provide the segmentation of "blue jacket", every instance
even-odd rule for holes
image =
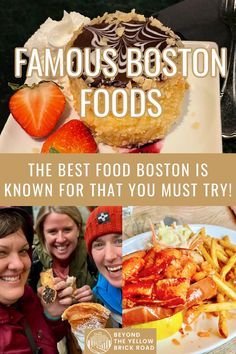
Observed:
[[[120,315],[122,315],[122,292],[120,288],[116,288],[111,285],[106,279],[106,278],[99,274],[97,283],[95,287],[94,286],[93,291],[97,297],[97,298],[101,300],[105,307],[107,307],[110,311]]]

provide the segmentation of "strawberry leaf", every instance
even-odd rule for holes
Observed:
[[[20,89],[22,87],[26,85],[22,85],[22,86],[18,84],[14,83],[12,83],[8,82],[8,86],[14,91],[16,91]]]
[[[8,82],[8,86],[14,91],[17,91],[21,89],[26,87],[30,88],[34,89],[33,88],[38,86],[43,83],[52,83],[56,85],[62,90],[64,89],[64,87],[53,81],[45,80],[41,80],[41,81],[37,83],[33,83],[32,85],[25,84],[21,85],[20,84],[12,83]]]
[[[61,153],[53,147],[50,147],[49,152],[50,153]]]

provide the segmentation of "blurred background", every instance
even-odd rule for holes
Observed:
[[[14,76],[14,47],[22,47],[27,40],[49,16],[55,20],[60,20],[63,15],[63,9],[68,12],[75,11],[79,12],[91,18],[101,15],[105,12],[112,12],[116,10],[126,11],[127,12],[134,8],[138,12],[148,16],[153,15],[157,17],[167,25],[173,28],[183,39],[196,40],[209,40],[218,42],[218,46],[229,46],[229,40],[230,36],[229,31],[225,25],[216,26],[216,19],[218,15],[218,4],[219,0],[144,0],[121,0],[111,1],[99,0],[95,1],[87,0],[86,1],[76,0],[0,0],[0,34],[1,38],[0,53],[0,105],[1,109],[0,122],[0,133],[3,128],[9,114],[8,101],[12,93],[11,89],[7,86],[7,82],[24,83],[24,78],[18,80]],[[228,140],[223,142],[224,152],[236,152],[236,140]],[[198,17],[199,16],[204,20],[199,22]],[[185,11],[181,10],[185,7]]]

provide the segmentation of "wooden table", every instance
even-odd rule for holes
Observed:
[[[188,207],[182,207],[149,206],[141,207],[137,206],[132,208],[132,213],[130,216],[123,218],[123,231],[124,239],[127,239],[136,235],[150,230],[150,220],[154,223],[164,220],[167,224],[171,221],[176,221],[177,223],[200,224],[208,224],[217,225],[236,230],[236,217],[231,208],[225,206],[201,207],[196,206]],[[236,354],[236,338],[216,349],[209,352],[209,354]]]
[[[150,230],[150,221],[153,223],[157,223],[163,219],[168,225],[171,221],[175,221],[179,224],[183,223],[192,224],[209,224],[221,226],[236,230],[236,219],[235,215],[229,207],[223,206],[208,206],[210,207],[193,206],[189,207],[177,206],[170,207],[166,206],[137,206],[132,208],[132,215],[123,219],[123,235],[125,239]]]

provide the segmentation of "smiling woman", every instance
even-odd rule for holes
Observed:
[[[37,215],[35,224],[36,236],[34,243],[34,247],[33,258],[36,265],[40,264],[44,271],[50,271],[53,277],[57,277],[67,282],[72,282],[73,294],[73,304],[84,302],[88,302],[94,300],[91,288],[95,283],[95,276],[91,274],[93,270],[96,274],[96,269],[92,268],[88,270],[88,261],[86,249],[83,237],[82,226],[83,221],[80,213],[83,213],[83,220],[89,214],[89,210],[85,207],[80,207],[80,211],[76,206],[42,206]],[[66,345],[70,353],[78,353],[80,349],[70,332],[68,330]],[[33,277],[34,283],[40,280],[35,271]]]
[[[101,207],[97,207],[90,215],[86,223],[85,240],[88,252],[93,259],[98,269],[99,273],[98,281],[95,288],[92,289],[96,295],[111,312],[112,327],[120,327],[122,323],[122,317],[121,319],[122,309],[121,303],[122,301],[122,293],[121,289],[122,285],[122,207],[118,206],[103,206]]]
[[[0,233],[1,237],[0,242],[0,284],[3,284],[0,287],[0,302],[5,305],[11,305],[17,301],[24,293],[24,287],[27,281],[28,275],[30,270],[31,262],[29,255],[29,251],[30,247],[22,228],[24,224],[24,220],[19,213],[19,217],[14,211],[11,216],[11,229],[7,230],[6,223],[7,225],[7,217],[2,209],[0,215],[6,217],[6,222],[0,224]]]
[[[39,259],[45,271],[46,270],[52,268],[53,274],[63,279],[67,279],[69,275],[76,277],[76,289],[73,294],[74,300],[78,302],[89,301],[92,299],[92,292],[90,287],[94,284],[94,280],[89,271],[87,265],[87,254],[81,228],[82,228],[82,220],[80,212],[76,206],[43,206],[40,209],[36,218],[35,228],[38,238],[35,242],[34,257]]]
[[[98,237],[93,243],[91,253],[100,273],[104,275],[108,280],[110,284],[117,288],[121,288],[121,275],[122,267],[120,263],[121,259],[122,249],[122,234],[109,234]]]
[[[1,334],[0,343],[0,353],[7,353],[13,352],[17,354],[23,353],[39,353],[39,351],[45,354],[57,354],[57,343],[64,335],[66,331],[66,327],[61,321],[61,314],[71,303],[71,290],[65,282],[61,282],[57,300],[51,305],[41,304],[39,299],[29,286],[26,285],[31,265],[31,248],[33,240],[33,228],[31,218],[23,209],[12,207],[0,207],[0,330]]]

